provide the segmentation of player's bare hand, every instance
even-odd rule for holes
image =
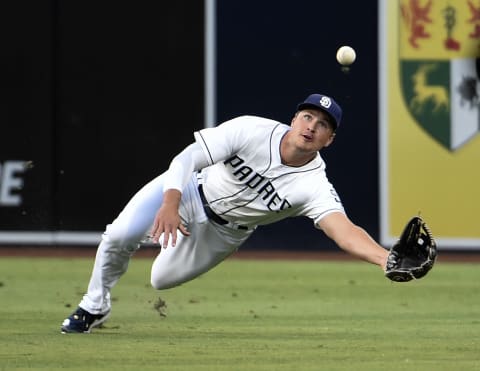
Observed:
[[[184,236],[189,236],[190,234],[186,227],[182,222],[178,210],[181,194],[179,191],[173,190],[168,190],[164,195],[165,197],[162,205],[156,214],[151,232],[152,239],[154,243],[160,243],[159,239],[163,232],[163,241],[161,241],[162,246],[166,248],[171,236],[171,245],[175,247],[177,240],[177,231],[179,230]]]
[[[162,247],[167,247],[171,236],[171,245],[175,247],[177,240],[177,231],[179,230],[184,236],[189,236],[190,234],[186,227],[182,222],[178,212],[170,212],[162,207],[158,211],[155,217],[154,223],[151,232],[152,239],[154,243],[161,243]],[[160,242],[159,240],[163,232],[163,240]]]

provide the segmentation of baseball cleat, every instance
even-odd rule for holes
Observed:
[[[90,333],[92,328],[97,327],[106,321],[110,315],[110,311],[104,314],[92,314],[82,308],[78,307],[70,316],[63,321],[61,329],[61,333]]]

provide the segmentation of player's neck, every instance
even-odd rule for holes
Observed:
[[[289,143],[288,138],[285,136],[281,142],[280,147],[280,154],[281,160],[283,165],[294,167],[299,167],[303,166],[313,160],[316,156],[318,152],[307,152],[301,151],[297,148]]]
[[[300,167],[305,165],[311,161],[317,156],[314,155],[309,155],[311,156],[293,157],[285,159],[281,156],[283,165],[294,167]]]

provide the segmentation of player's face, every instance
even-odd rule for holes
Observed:
[[[328,114],[322,111],[313,109],[298,111],[292,121],[292,132],[298,146],[304,150],[317,151],[324,147],[330,145],[334,138],[335,134],[334,127]]]

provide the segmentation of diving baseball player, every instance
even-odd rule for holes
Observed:
[[[341,107],[330,97],[320,94],[312,94],[298,106],[290,125],[255,116],[241,116],[223,123],[217,127],[204,129],[194,133],[195,141],[173,159],[168,170],[143,187],[129,202],[114,221],[106,228],[99,246],[87,291],[76,310],[63,323],[60,330],[64,333],[87,333],[107,319],[111,309],[110,291],[127,269],[129,261],[143,239],[149,234],[153,242],[161,244],[161,251],[153,263],[151,274],[151,285],[157,289],[171,288],[193,279],[213,268],[238,249],[245,242],[258,226],[275,222],[288,217],[306,216],[342,249],[366,261],[376,264],[385,269],[387,250],[380,246],[362,229],[351,222],[346,215],[340,199],[326,175],[326,166],[318,151],[333,143],[342,115]]]

